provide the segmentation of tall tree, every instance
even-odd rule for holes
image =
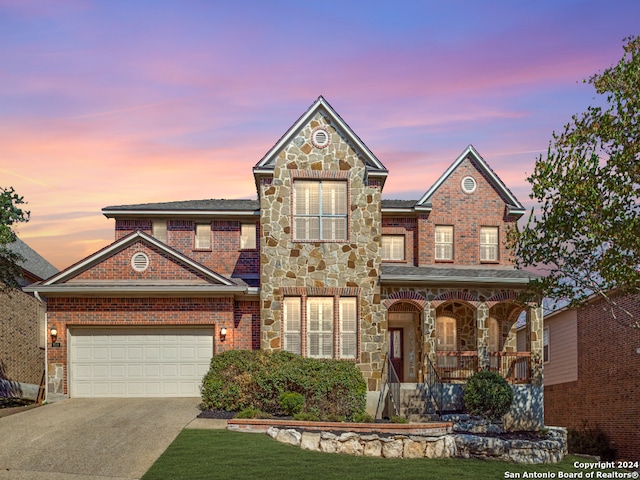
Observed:
[[[557,299],[566,299],[573,305],[578,305],[595,296],[606,299],[611,312],[620,323],[640,328],[640,321],[616,302],[617,295],[633,295],[640,299],[640,36],[625,38],[624,55],[618,63],[584,81],[595,87],[601,106],[589,106],[586,112],[573,116],[562,132],[553,134],[547,154],[538,158],[532,175],[527,179],[533,187],[531,197],[540,205],[533,208],[525,228],[511,230],[509,237],[521,267],[534,267],[546,275],[532,284],[537,293]]]
[[[19,265],[20,261],[24,260],[22,256],[10,248],[11,243],[16,242],[16,235],[14,229],[16,223],[27,222],[30,216],[30,212],[23,209],[19,206],[25,203],[23,198],[16,193],[13,187],[5,188],[0,186],[0,290],[5,290],[18,287],[18,280],[22,275],[22,271]]]

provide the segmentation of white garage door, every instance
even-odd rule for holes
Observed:
[[[203,376],[207,372],[213,352],[213,328],[139,328],[135,329],[121,328],[70,329],[70,396],[75,397],[197,397]]]

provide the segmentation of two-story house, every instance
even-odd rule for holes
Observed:
[[[116,242],[33,288],[48,299],[49,328],[56,328],[56,347],[49,348],[50,385],[58,394],[76,396],[195,395],[211,355],[230,349],[286,350],[310,357],[347,359],[358,364],[368,384],[368,408],[373,412],[393,370],[399,382],[419,386],[435,380],[441,385],[459,385],[477,369],[496,369],[513,383],[519,401],[536,407],[527,409],[524,422],[542,425],[542,315],[537,305],[522,306],[515,301],[529,281],[529,274],[515,269],[504,239],[508,228],[526,211],[473,147],[469,146],[419,200],[383,200],[382,193],[389,171],[321,96],[288,130],[253,168],[258,200],[208,200],[115,206],[102,209],[106,217],[115,219]],[[527,313],[527,352],[517,352],[515,322],[524,309]],[[455,403],[460,389],[443,387],[447,403]]]

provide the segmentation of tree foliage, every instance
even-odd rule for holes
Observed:
[[[625,40],[623,57],[618,63],[584,81],[594,87],[602,106],[589,106],[586,112],[574,116],[561,133],[554,133],[547,154],[538,158],[532,175],[527,179],[532,186],[531,198],[538,202],[539,207],[532,209],[526,227],[510,231],[510,241],[521,267],[534,267],[543,271],[546,276],[533,284],[539,294],[558,299],[568,299],[572,305],[578,305],[594,295],[606,298],[618,313],[616,318],[623,324],[640,326],[628,311],[620,316],[614,298],[608,294],[613,291],[628,295],[639,295],[640,277],[640,37],[630,37]]]
[[[4,290],[17,287],[18,281],[22,274],[21,269],[18,264],[23,260],[22,256],[16,252],[11,250],[9,245],[16,241],[15,224],[29,221],[30,212],[23,210],[20,206],[25,203],[23,198],[16,193],[13,187],[5,188],[0,186],[0,290]]]

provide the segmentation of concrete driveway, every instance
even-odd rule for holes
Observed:
[[[100,478],[129,480],[140,478],[175,438],[182,429],[198,415],[199,398],[146,399],[69,399],[29,410],[0,419],[0,479],[13,479],[83,480]]]

